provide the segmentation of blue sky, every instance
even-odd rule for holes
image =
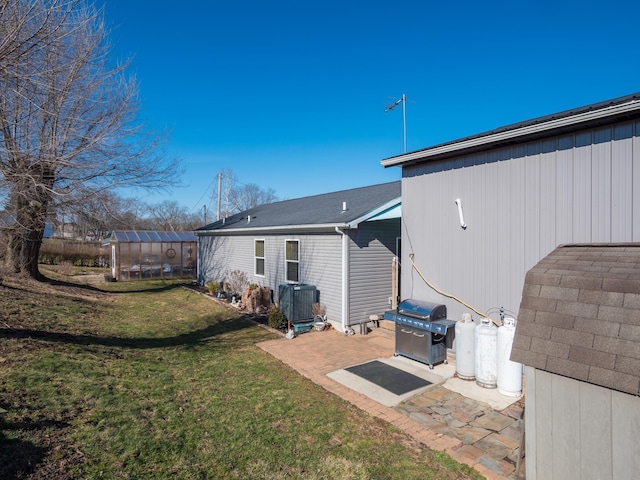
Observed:
[[[637,20],[640,16],[640,2],[540,1],[459,2],[315,0],[249,1],[194,0],[141,2],[126,0],[103,0],[115,58],[133,57],[130,73],[139,81],[142,106],[141,119],[155,129],[169,128],[172,132],[167,150],[184,162],[183,188],[142,197],[152,204],[171,198],[194,212],[216,202],[210,198],[218,171],[231,168],[240,182],[273,189],[282,200],[397,180],[401,169],[380,167],[380,160],[403,153],[403,124],[401,107],[385,113],[385,108],[406,93],[407,151],[416,150],[524,120],[625,95],[640,91],[640,69]]]

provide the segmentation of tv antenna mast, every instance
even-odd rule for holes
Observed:
[[[385,112],[389,112],[401,103],[402,103],[403,121],[403,136],[404,154],[407,150],[406,144],[407,146],[406,139],[406,95],[402,94],[401,98],[396,101],[390,105],[385,109]]]

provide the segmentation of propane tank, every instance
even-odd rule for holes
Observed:
[[[510,358],[515,332],[515,319],[510,317],[505,317],[502,326],[498,328],[497,345],[497,386],[500,393],[506,396],[516,397],[521,395],[522,389],[522,377],[523,367],[521,363],[511,361]]]
[[[456,359],[456,374],[458,378],[465,380],[475,380],[475,329],[476,325],[473,321],[470,313],[464,313],[461,320],[455,323]]]
[[[486,388],[496,388],[497,384],[497,329],[489,318],[483,318],[480,323],[475,328],[475,371],[476,383],[480,386]]]

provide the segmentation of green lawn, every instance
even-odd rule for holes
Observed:
[[[0,478],[65,479],[71,478],[272,479],[472,479],[483,478],[444,454],[425,449],[395,428],[359,410],[301,376],[255,346],[256,342],[274,338],[274,334],[193,291],[162,281],[100,284],[93,288],[12,283],[6,280],[0,291],[0,406],[9,411],[0,420]]]

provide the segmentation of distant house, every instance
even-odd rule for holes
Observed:
[[[566,478],[596,479],[600,480],[637,478],[640,473],[640,244],[611,244],[567,245],[557,248],[534,266],[526,275],[511,359],[525,364],[526,406],[526,476],[527,480]]]
[[[198,239],[198,279],[202,284],[210,280],[221,281],[232,271],[238,270],[246,274],[252,283],[270,287],[278,303],[279,285],[314,285],[318,293],[317,301],[326,306],[327,318],[337,328],[342,329],[369,321],[369,315],[383,313],[388,307],[392,289],[392,265],[399,248],[400,224],[400,181],[261,205],[203,227],[194,232]]]
[[[192,232],[136,231],[115,230],[103,243],[104,246],[109,246],[111,250],[111,279],[124,281],[153,278],[196,278],[196,238]]]

